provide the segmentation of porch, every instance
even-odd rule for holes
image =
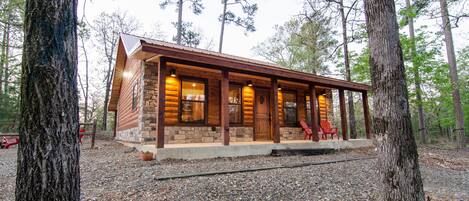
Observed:
[[[201,159],[225,157],[237,157],[259,155],[271,155],[273,150],[319,150],[330,149],[334,150],[349,149],[366,148],[374,146],[371,139],[352,139],[348,140],[321,140],[317,142],[301,140],[295,140],[283,141],[279,143],[269,142],[265,141],[261,142],[252,141],[252,142],[231,142],[229,147],[219,143],[201,143],[179,144],[166,144],[164,149],[158,148],[151,144],[145,144],[127,143],[123,142],[124,145],[134,147],[140,151],[148,151],[154,153],[155,160],[174,159],[182,159],[186,160]]]

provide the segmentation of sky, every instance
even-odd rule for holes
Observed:
[[[223,52],[240,56],[260,59],[251,50],[253,46],[263,41],[274,32],[273,26],[277,24],[282,24],[300,11],[302,7],[302,0],[290,0],[286,1],[274,0],[255,0],[258,5],[259,9],[255,17],[255,24],[257,31],[246,33],[242,28],[231,25],[225,26],[225,33],[223,47]],[[159,0],[92,0],[88,0],[85,8],[86,16],[90,22],[102,12],[112,12],[116,10],[126,11],[128,15],[132,15],[142,24],[143,32],[150,32],[154,31],[156,27],[165,33],[165,40],[171,41],[172,36],[176,34],[176,30],[171,23],[177,20],[176,5],[170,5],[164,10],[159,7]],[[221,13],[223,8],[221,0],[205,0],[203,13],[195,16],[187,5],[183,9],[183,20],[193,22],[193,27],[202,32],[204,37],[200,47],[204,49],[211,40],[213,44],[212,47],[216,52],[218,49],[219,36],[221,25],[217,18]],[[78,14],[79,18],[83,12],[83,0],[81,0]]]

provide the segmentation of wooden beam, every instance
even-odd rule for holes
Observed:
[[[274,140],[273,138],[274,143],[280,143],[280,136],[279,119],[278,100],[278,82],[277,78],[273,78],[271,79],[272,99],[272,107],[271,124]]]
[[[365,91],[366,92],[362,92],[362,97],[363,107],[364,117],[365,125],[366,137],[367,139],[371,139],[371,125],[369,109],[368,100],[367,92]]]
[[[343,140],[348,140],[347,133],[347,118],[345,102],[344,91],[343,89],[339,89],[339,96],[340,108],[341,124],[341,128]]]
[[[165,98],[166,80],[165,82],[166,76],[166,62],[167,62],[165,58],[161,57],[158,66],[158,107],[156,113],[157,111],[157,148],[164,148],[164,135],[165,109]]]
[[[317,98],[316,95],[316,88],[314,84],[310,84],[309,86],[310,96],[311,120],[312,140],[317,142],[319,141],[318,130],[318,117],[316,105]]]
[[[230,140],[229,129],[229,72],[225,70],[223,72],[222,70],[221,88],[220,119],[220,126],[223,138],[223,144],[225,145],[229,145]]]

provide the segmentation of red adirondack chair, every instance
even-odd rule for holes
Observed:
[[[304,140],[308,140],[307,139],[311,140],[312,138],[312,131],[304,120],[300,120],[300,124],[304,132]]]
[[[16,137],[12,139],[8,139],[7,137],[3,137],[2,142],[2,147],[6,149],[10,148],[10,147],[19,143],[19,139]]]
[[[332,140],[334,137],[334,135],[338,136],[338,132],[338,128],[332,128],[330,122],[326,120],[322,120],[320,121],[320,125],[323,135],[323,137],[324,135],[326,140],[328,134],[331,135]],[[338,137],[336,138],[340,139]]]
[[[87,131],[83,128],[80,128],[80,129],[79,133],[80,132],[79,136],[80,144],[82,144],[82,138],[84,137],[84,133]]]
[[[304,135],[304,140],[311,140],[312,138],[312,131],[310,127],[308,125],[304,120],[300,120],[300,122],[299,122],[304,132],[305,136]],[[318,135],[322,135],[323,140],[324,138],[324,134],[320,129],[319,127],[318,129]]]

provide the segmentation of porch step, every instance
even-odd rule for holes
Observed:
[[[333,153],[337,150],[330,148],[319,148],[314,149],[272,149],[272,151],[271,155],[274,156],[286,156],[301,155],[303,156],[320,155]]]

